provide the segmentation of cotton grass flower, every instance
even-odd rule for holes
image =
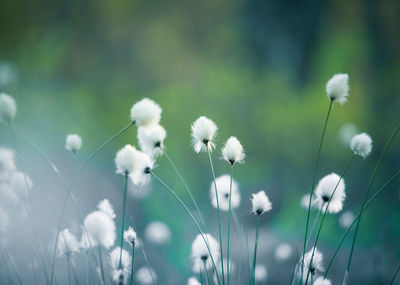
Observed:
[[[224,211],[228,211],[229,209],[230,182],[230,175],[223,175],[217,178],[216,178],[215,182],[217,186],[218,192],[218,199],[220,210]],[[232,179],[231,203],[231,209],[235,209],[239,206],[241,198],[238,183]],[[213,207],[217,209],[217,199],[215,193],[214,181],[210,186],[210,196]]]
[[[171,232],[169,228],[164,222],[159,221],[155,221],[148,224],[145,229],[145,236],[148,241],[154,244],[159,245],[165,245],[169,243],[171,239]]]
[[[222,155],[225,161],[226,160],[232,166],[236,163],[243,163],[245,156],[245,154],[243,148],[241,144],[237,138],[233,136],[231,136],[227,141],[222,149]]]
[[[213,262],[211,258],[206,244],[203,239],[203,238],[199,233],[196,237],[192,244],[191,251],[191,258],[193,263],[193,267],[192,269],[194,273],[199,273],[204,270],[204,265],[208,271],[213,267]],[[218,242],[209,234],[203,234],[205,239],[207,243],[215,263],[217,264],[219,260],[220,255],[219,254],[220,246]]]
[[[258,283],[262,283],[266,281],[267,277],[267,269],[265,265],[259,264],[260,265],[256,265],[255,270],[255,282]]]
[[[349,78],[347,74],[340,73],[335,75],[327,82],[326,86],[326,90],[328,98],[333,102],[337,102],[341,105],[342,105],[347,102],[347,98],[349,95],[349,86],[348,82]]]
[[[57,244],[57,250],[58,256],[65,256],[69,257],[73,254],[79,252],[80,248],[80,245],[78,241],[75,236],[71,233],[70,233],[69,229],[65,229],[59,233],[58,238],[59,240]]]
[[[153,282],[153,277],[155,283],[157,279],[157,275],[153,268],[143,266],[138,269],[135,274],[135,278],[138,283],[144,285],[152,284]]]
[[[144,153],[147,153],[150,157],[154,159],[163,154],[165,148],[164,143],[166,136],[166,131],[162,126],[158,124],[152,125],[139,127],[138,132],[138,139],[139,145],[141,149]]]
[[[252,212],[258,216],[262,215],[263,213],[271,210],[272,209],[272,205],[268,197],[265,193],[266,192],[262,190],[255,194],[252,194],[252,200],[251,198],[252,206]]]
[[[116,247],[111,251],[109,256],[110,260],[110,263],[112,271],[112,280],[118,284],[127,284],[128,279],[130,275],[131,259],[131,257],[129,253],[124,249],[123,248],[121,253],[121,247]],[[122,254],[121,257],[121,267],[119,266],[120,258],[120,254]]]
[[[348,229],[354,221],[355,217],[354,213],[351,211],[346,211],[342,213],[339,218],[339,225],[344,229]]]
[[[137,161],[136,156],[137,151],[136,148],[129,144],[128,144],[118,151],[115,158],[115,162],[117,170],[117,174],[127,175],[134,172]]]
[[[136,160],[135,166],[133,171],[129,176],[133,184],[139,186],[143,186],[149,183],[151,178],[150,176],[151,172],[154,167],[154,162],[149,155],[145,153],[140,151],[136,151],[135,154],[135,162]]]
[[[133,228],[131,227],[127,227],[129,228],[125,231],[124,232],[124,239],[125,241],[133,246],[135,246],[135,244],[137,240],[137,235]]]
[[[364,159],[371,153],[372,149],[372,140],[370,136],[366,133],[362,133],[354,136],[351,141],[350,146],[351,150],[353,151],[355,155],[358,155],[364,158]]]
[[[0,148],[0,182],[8,182],[10,176],[12,172],[16,171],[16,168],[14,156],[14,152],[8,149],[4,148]]]
[[[66,138],[66,143],[65,148],[70,151],[74,154],[81,148],[82,144],[82,140],[80,136],[76,134],[68,134]]]
[[[190,277],[187,282],[187,285],[201,285],[201,284],[197,279],[196,277]]]
[[[131,121],[140,127],[141,126],[146,126],[159,123],[161,118],[161,114],[162,110],[160,106],[152,100],[147,98],[144,98],[138,102],[133,105],[130,111],[130,115]]]
[[[17,110],[17,106],[15,101],[14,98],[4,93],[0,93],[0,119],[5,122],[10,122],[16,115]]]
[[[116,215],[114,211],[113,207],[109,201],[108,199],[103,199],[105,200],[100,201],[97,207],[100,211],[104,213],[112,219],[115,219]]]
[[[330,200],[329,206],[327,212],[332,214],[333,213],[337,213],[341,211],[343,207],[343,203],[346,197],[345,190],[345,184],[343,179],[338,175],[334,173],[331,173],[320,180],[315,190],[316,202],[319,208],[325,210],[326,205]],[[332,198],[331,197],[334,191],[335,192]]]
[[[321,252],[320,253],[316,247],[314,253],[313,257],[312,259],[313,248],[311,248],[304,256],[304,263],[302,267],[303,273],[303,280],[305,283],[307,276],[309,270],[310,274],[315,276],[315,275],[320,273],[323,272],[324,268],[323,263],[323,256]]]
[[[193,123],[191,127],[192,135],[192,142],[195,152],[198,153],[201,151],[213,151],[211,150],[216,147],[213,141],[216,135],[217,129],[218,129],[215,123],[211,120],[205,116],[201,116]]]
[[[319,277],[315,279],[313,285],[330,285],[332,284],[330,280],[328,279],[324,279],[323,277]]]
[[[291,257],[292,253],[293,250],[291,245],[287,243],[282,243],[278,245],[275,250],[275,259],[282,262],[287,260]]]

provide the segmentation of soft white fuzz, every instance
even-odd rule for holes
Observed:
[[[213,263],[208,250],[205,242],[200,234],[198,234],[192,244],[191,251],[191,258],[193,263],[193,267],[192,269],[194,273],[199,273],[204,270],[204,261],[207,270],[213,268]],[[219,260],[220,255],[219,254],[220,247],[218,241],[209,234],[203,234],[206,240],[211,253],[215,263],[217,264]]]
[[[319,208],[323,207],[323,212],[327,204],[330,199],[331,199],[327,212],[330,213],[337,213],[341,211],[343,207],[343,203],[345,199],[346,195],[345,190],[345,184],[343,178],[340,180],[340,176],[334,173],[331,173],[320,180],[315,191],[316,201]],[[335,192],[332,198],[331,197],[334,190]]]
[[[15,100],[10,96],[4,93],[0,93],[0,119],[3,121],[8,122],[14,118],[16,114],[17,110],[17,106]]]
[[[309,204],[310,194],[307,194],[303,195],[300,201],[300,204],[302,208],[308,210]],[[316,200],[314,196],[314,194],[311,200],[311,209],[315,207],[316,205]]]
[[[267,277],[267,269],[265,265],[259,264],[255,266],[255,281],[259,283],[262,283],[266,281]]]
[[[134,273],[136,281],[140,284],[145,285],[152,284],[153,282],[152,276],[154,278],[154,282],[158,281],[157,280],[157,275],[154,269],[151,269],[153,268],[142,266],[144,267],[141,267]]]
[[[155,221],[148,224],[145,229],[145,236],[148,241],[154,244],[159,245],[165,245],[169,243],[171,239],[171,232],[168,226],[164,223],[160,221]]]
[[[236,137],[232,136],[227,140],[227,141],[222,149],[222,155],[225,160],[232,165],[236,163],[243,163],[245,156],[245,154],[242,146],[240,142]]]
[[[66,138],[66,143],[65,148],[70,151],[74,154],[81,148],[82,144],[82,140],[80,136],[76,134],[68,134]]]
[[[354,136],[351,141],[350,146],[351,149],[354,153],[355,154],[360,156],[364,158],[364,159],[371,153],[372,149],[372,140],[370,136],[366,133],[362,133]]]
[[[217,186],[218,199],[220,210],[225,211],[229,211],[229,204],[230,182],[230,175],[223,175],[217,178],[216,178],[215,182]],[[232,180],[231,204],[231,209],[235,209],[239,206],[241,199],[238,183],[233,179]],[[217,208],[217,201],[215,193],[215,187],[213,181],[210,186],[210,194],[211,202],[214,208]]]
[[[215,137],[218,128],[215,123],[211,120],[204,116],[200,116],[191,126],[192,136],[192,142],[195,152],[198,153],[201,151],[212,151],[215,146],[213,141]]]
[[[330,280],[328,279],[324,279],[323,277],[319,277],[315,279],[313,285],[330,285],[332,284]]]
[[[339,218],[339,225],[344,229],[348,229],[354,221],[355,217],[354,213],[351,211],[346,211],[342,213]]]
[[[252,205],[252,209],[253,213],[259,216],[265,212],[269,211],[272,209],[272,205],[268,197],[265,193],[266,192],[262,190],[255,194],[252,194],[252,200],[251,198]]]
[[[113,207],[109,201],[108,199],[103,199],[105,200],[100,201],[97,207],[98,207],[99,210],[107,215],[112,219],[115,219],[116,215],[114,211]]]
[[[341,106],[342,105],[347,102],[347,98],[349,95],[349,86],[348,82],[349,78],[347,74],[343,74],[341,73],[335,75],[327,82],[326,86],[326,90],[328,98],[334,102],[338,102]]]
[[[19,197],[23,198],[27,197],[29,193],[33,186],[33,182],[32,181],[28,175],[22,172],[16,171],[18,172],[13,172],[10,177],[9,184],[11,188]]]
[[[59,233],[57,246],[57,250],[58,256],[70,256],[75,253],[79,252],[80,248],[79,242],[78,241],[75,236],[71,233],[70,233],[69,229],[65,229]]]
[[[133,246],[135,246],[135,244],[137,240],[137,235],[133,228],[131,227],[127,227],[129,228],[125,231],[124,232],[124,239],[125,241]]]
[[[118,284],[126,284],[130,275],[131,263],[131,257],[129,253],[124,249],[122,249],[121,264],[121,268],[119,267],[119,263],[120,259],[121,249],[120,247],[115,247],[110,253],[110,263],[112,270],[112,280]]]
[[[292,253],[293,250],[291,245],[286,243],[280,243],[275,250],[275,256],[276,260],[281,261],[285,261],[291,257]]]
[[[147,126],[153,124],[157,124],[160,122],[162,109],[159,105],[152,100],[147,98],[145,98],[140,101],[134,104],[132,107],[130,111],[130,115],[131,121],[135,123],[138,126]]]
[[[152,170],[154,166],[154,162],[150,157],[149,155],[141,151],[136,151],[135,154],[135,166],[132,173],[131,172],[129,176],[133,184],[137,185],[138,186],[143,186],[149,183],[150,181],[151,176],[150,175]]]
[[[358,130],[357,126],[355,124],[351,123],[346,123],[339,129],[338,136],[339,139],[342,144],[347,147],[350,146],[351,139],[357,134]]]
[[[314,275],[323,272],[324,268],[323,263],[323,256],[321,252],[319,252],[317,248],[315,248],[314,255],[311,263],[311,260],[313,249],[312,247],[304,256],[304,263],[302,267],[303,273],[303,281],[305,281],[307,276],[308,271],[310,268],[310,275]],[[309,275],[309,279],[310,281],[310,277]]]
[[[117,174],[127,175],[134,172],[137,161],[136,156],[137,151],[136,148],[129,144],[128,144],[118,151],[115,158],[115,162],[117,170]]]
[[[162,126],[158,124],[152,125],[139,127],[137,137],[138,135],[138,139],[139,145],[142,151],[147,154],[154,159],[163,154],[165,148],[164,143],[166,136],[166,131]]]
[[[4,148],[0,148],[0,182],[7,182],[12,172],[16,171],[16,168],[14,156],[14,152],[8,149]]]
[[[190,277],[187,282],[187,285],[201,285],[201,284],[197,279],[196,277]]]

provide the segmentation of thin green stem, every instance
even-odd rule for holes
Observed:
[[[313,225],[310,231],[309,232],[309,236],[306,243],[306,249],[308,245],[310,240],[311,240],[312,236],[313,233],[316,225],[321,213],[322,209],[321,207],[318,211],[317,215],[314,220]]]
[[[298,261],[299,255],[298,249],[295,251],[297,252],[296,254],[295,263],[294,263],[291,275],[291,278],[289,284],[291,285],[294,283],[295,277],[294,279],[295,274],[298,264],[297,259]]]
[[[310,195],[308,208],[306,224],[304,240],[302,258],[302,263],[304,263],[304,259],[306,247],[306,243],[308,235],[308,228],[310,216],[311,208],[312,195],[314,190],[317,173],[322,146],[326,131],[328,122],[332,107],[333,103],[333,100],[331,100],[329,106],[328,110],[324,124],[322,133],[319,145],[315,162],[313,178],[311,187],[310,191]],[[302,272],[300,280],[300,285],[302,282],[303,276],[303,272]]]
[[[211,280],[210,282],[208,271],[206,267],[206,262],[204,259],[203,262],[205,272],[207,279],[207,283],[210,285],[211,285]]]
[[[99,244],[98,246],[99,262],[101,274],[102,280],[102,284],[105,284],[105,277],[103,265],[102,254],[101,250],[101,246]]]
[[[394,274],[393,275],[393,276],[389,284],[390,285],[392,285],[393,284],[400,269],[400,264],[399,264]]]
[[[230,225],[231,207],[231,201],[232,189],[233,171],[233,165],[231,165],[230,182],[229,200],[228,217],[228,223],[227,242],[227,284],[229,285],[230,283],[230,265],[229,267],[230,259]]]
[[[127,172],[124,176],[124,186],[123,203],[122,222],[121,226],[120,241],[120,252],[119,267],[117,268],[121,269],[122,258],[123,240],[124,229],[125,217],[126,206],[127,190],[128,178],[128,174]]]
[[[189,215],[194,223],[198,231],[206,245],[208,251],[212,261],[214,268],[218,281],[219,284],[221,284],[221,280],[218,273],[217,267],[211,252],[207,241],[198,223],[191,212],[190,211],[184,203],[174,191],[160,178],[153,172],[151,172],[151,175],[163,185],[169,192],[181,205],[186,211]]]
[[[132,247],[132,255],[131,268],[131,272],[130,285],[133,285],[133,275],[134,263],[135,249],[135,245],[133,242]]]
[[[360,218],[358,219],[355,231],[352,242],[352,244],[348,260],[346,272],[347,271],[349,274],[350,270],[351,262],[355,245],[358,232],[361,220],[362,214],[363,212],[361,211],[367,201],[370,191],[372,185],[375,179],[377,172],[386,153],[388,149],[394,140],[400,130],[400,123],[393,132],[391,136],[387,142],[379,158],[371,177],[369,182],[367,188],[362,204],[360,208]]]
[[[200,273],[199,274],[201,285],[203,285],[204,284],[202,271],[200,267]]]
[[[222,275],[222,283],[225,284],[224,270],[223,253],[222,234],[220,216],[220,210],[219,203],[218,192],[217,188],[216,181],[215,173],[211,156],[211,151],[209,146],[208,149],[208,155],[212,173],[213,177],[213,182],[215,190],[216,200],[217,204],[217,208],[218,222],[219,230],[220,250],[220,256]]]
[[[252,273],[251,276],[251,284],[255,284],[255,276],[256,258],[257,254],[258,238],[259,229],[260,215],[258,215],[257,218],[256,232],[255,243],[253,259]]]
[[[324,274],[325,279],[337,254],[345,239],[349,233],[353,226],[358,220],[361,214],[361,212],[365,211],[372,202],[396,179],[400,176],[400,171],[399,171],[389,179],[376,193],[372,196],[361,210],[356,216],[351,224],[348,228],[346,232],[343,236],[338,246],[337,246]]]

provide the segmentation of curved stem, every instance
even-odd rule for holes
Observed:
[[[131,272],[130,285],[133,285],[133,276],[134,262],[135,250],[135,246],[136,245],[132,244],[132,255],[131,268]]]
[[[225,284],[224,270],[223,253],[222,234],[220,216],[220,210],[219,203],[218,192],[217,188],[216,181],[215,173],[212,160],[211,155],[210,147],[208,147],[208,155],[211,168],[213,177],[213,182],[215,190],[216,200],[217,204],[217,208],[218,222],[219,230],[220,250],[220,256],[222,275],[222,283]]]
[[[314,220],[313,225],[310,231],[309,232],[309,236],[306,243],[306,249],[308,245],[310,240],[311,240],[312,236],[313,233],[316,225],[321,213],[322,209],[321,207],[318,211],[318,213]]]
[[[219,284],[221,284],[221,280],[218,273],[217,267],[211,252],[207,241],[198,223],[191,212],[190,211],[184,203],[174,191],[160,178],[153,172],[151,172],[151,175],[163,185],[181,205],[186,211],[189,215],[194,223],[206,246],[212,261],[218,281]]]
[[[229,267],[230,259],[229,261],[230,255],[230,225],[231,207],[231,201],[232,189],[233,171],[233,164],[231,167],[230,183],[229,200],[228,219],[228,224],[227,243],[227,284],[229,285],[230,283],[230,265]]]
[[[400,269],[400,264],[399,264],[391,280],[389,285],[392,285],[393,284]]]
[[[255,243],[253,259],[252,275],[251,280],[251,284],[255,284],[255,275],[256,259],[257,251],[258,241],[259,223],[260,219],[260,215],[258,215],[257,218],[256,232]]]
[[[313,178],[311,187],[310,194],[308,209],[307,216],[305,233],[304,240],[302,257],[302,261],[304,264],[304,258],[306,247],[306,243],[308,235],[308,226],[310,217],[311,207],[312,195],[314,190],[317,173],[322,146],[325,135],[328,122],[332,107],[333,103],[333,100],[331,100],[329,106],[328,110],[324,124],[323,129],[317,154],[315,162]],[[302,282],[303,276],[303,272],[302,272],[300,280],[300,285]]]
[[[120,254],[119,265],[119,269],[121,269],[122,255],[123,242],[124,238],[123,236],[124,232],[125,213],[126,209],[127,188],[128,180],[128,174],[125,174],[124,178],[125,178],[124,188],[123,203],[122,221],[120,239]]]

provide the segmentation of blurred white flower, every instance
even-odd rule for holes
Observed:
[[[197,279],[196,277],[190,277],[187,282],[187,285],[201,285],[201,284]]]
[[[310,271],[310,275],[315,275],[319,273],[323,272],[324,268],[323,263],[323,256],[321,252],[319,252],[317,248],[315,248],[314,255],[311,263],[311,260],[313,249],[312,247],[304,256],[304,263],[302,267],[303,273],[303,282],[305,282],[308,272],[309,271]],[[309,277],[309,282],[310,280],[310,276]]]
[[[254,273],[255,275],[255,282],[258,283],[262,283],[266,281],[267,277],[267,269],[265,265],[259,264],[257,265],[256,265]]]
[[[370,136],[366,133],[362,133],[354,136],[351,141],[350,146],[351,149],[354,153],[355,154],[360,156],[364,158],[364,159],[371,153],[372,149],[372,140]]]
[[[340,142],[346,147],[350,145],[351,140],[353,137],[353,136],[357,134],[358,130],[356,126],[352,123],[346,123],[339,129],[338,136]]]
[[[0,182],[7,182],[12,172],[16,171],[16,168],[14,156],[14,152],[8,149],[4,148],[0,148]]]
[[[70,256],[75,253],[79,252],[80,248],[79,242],[77,240],[75,236],[71,233],[70,233],[69,229],[65,229],[59,233],[58,237],[57,250],[58,256]]]
[[[129,253],[124,249],[123,248],[121,253],[121,247],[116,247],[111,251],[109,256],[110,258],[110,263],[112,271],[112,280],[119,284],[126,284],[128,279],[130,275],[131,265],[131,257]],[[120,259],[120,255],[121,257],[121,268],[119,265]]]
[[[326,90],[328,98],[333,102],[337,102],[341,105],[342,105],[347,102],[347,98],[349,95],[349,87],[348,80],[349,78],[347,74],[343,74],[341,73],[335,75],[327,82],[326,86]]]
[[[86,248],[101,245],[108,249],[109,248],[114,245],[116,237],[116,229],[115,224],[112,218],[107,214],[101,211],[94,211],[86,216],[84,220],[84,225],[87,232],[84,229],[82,237],[82,246]]]
[[[149,183],[150,181],[151,175],[150,175],[152,170],[154,166],[154,162],[150,157],[149,155],[145,153],[140,151],[136,151],[135,154],[135,162],[136,160],[135,166],[133,171],[129,176],[133,184],[134,184],[138,186],[143,186]]]
[[[162,126],[158,124],[152,125],[139,127],[138,132],[138,139],[139,145],[142,151],[147,154],[154,159],[163,154],[164,148],[164,141],[166,137],[166,131]]]
[[[70,151],[74,154],[81,148],[82,144],[82,140],[80,136],[76,134],[68,134],[66,138],[66,143],[65,148]]]
[[[117,174],[127,175],[134,172],[135,167],[137,162],[136,155],[137,151],[136,148],[129,144],[128,144],[118,151],[115,158],[115,162],[117,170]]]
[[[157,280],[157,275],[153,268],[142,266],[144,267],[141,267],[134,273],[136,281],[140,284],[145,285],[152,284],[153,282],[153,277],[155,283]]]
[[[331,173],[320,180],[315,190],[316,202],[319,208],[322,208],[323,211],[325,208],[330,199],[331,199],[327,212],[330,213],[337,213],[341,211],[343,207],[343,203],[346,197],[345,190],[345,184],[343,179],[338,175],[334,173]],[[334,191],[335,192],[332,198],[331,197]]]
[[[211,151],[215,146],[213,141],[215,137],[218,128],[215,123],[211,120],[204,116],[200,116],[191,126],[192,136],[192,142],[195,152],[198,153],[201,151]]]
[[[223,175],[217,178],[216,178],[215,182],[217,186],[217,190],[219,206],[222,211],[229,211],[229,204],[230,182],[230,175]],[[235,209],[239,206],[241,198],[238,184],[233,178],[232,180],[231,203],[231,209]],[[215,189],[214,182],[211,182],[210,189],[210,196],[213,207],[217,209],[217,201],[215,193]]]
[[[134,246],[135,246],[136,241],[137,239],[137,235],[133,228],[131,227],[127,227],[129,228],[125,231],[124,232],[124,240],[128,243]]]
[[[307,194],[303,195],[300,201],[300,204],[302,208],[308,210],[309,204],[310,194]],[[313,196],[311,200],[311,209],[315,207],[316,205],[316,201],[314,195]]]
[[[147,98],[144,98],[138,102],[133,105],[130,111],[130,115],[131,121],[135,123],[138,126],[147,126],[153,124],[157,124],[160,122],[162,109],[159,105],[152,100]]]
[[[266,192],[262,190],[255,194],[252,194],[252,200],[251,198],[252,205],[252,209],[253,213],[259,216],[265,212],[269,211],[272,209],[272,205],[268,197],[265,193]]]
[[[323,277],[319,277],[315,279],[313,285],[330,285],[332,284],[330,280],[328,279],[324,279]]]
[[[164,245],[169,243],[171,238],[171,232],[168,226],[164,223],[160,221],[155,221],[148,224],[145,229],[145,236],[148,241],[155,244],[160,245]]]
[[[245,159],[245,154],[242,146],[240,142],[236,137],[232,136],[227,140],[227,141],[222,149],[222,155],[225,160],[232,165],[236,163],[243,163],[244,157]]]
[[[339,224],[342,228],[347,229],[350,227],[353,222],[355,218],[355,216],[353,212],[351,211],[344,211],[339,218]]]
[[[105,200],[100,201],[97,207],[99,210],[107,215],[112,219],[115,219],[116,215],[114,211],[113,207],[109,201],[108,199],[103,199]]]
[[[207,270],[213,268],[213,262],[211,258],[206,244],[204,241],[202,235],[198,234],[192,244],[191,251],[191,258],[193,263],[193,267],[192,269],[194,273],[199,273],[204,270],[204,262]],[[206,240],[211,253],[215,263],[218,264],[220,255],[219,253],[220,247],[218,242],[209,234],[203,234]]]
[[[22,172],[13,172],[11,176],[10,177],[9,184],[12,190],[21,198],[25,198],[29,193],[33,186],[33,182],[32,181],[28,175]]]
[[[281,261],[285,261],[290,258],[291,255],[293,250],[291,245],[287,243],[282,243],[278,245],[275,250],[275,256],[276,260]]]
[[[11,121],[15,116],[17,111],[17,106],[15,101],[14,98],[4,93],[0,93],[0,120],[7,122]]]
[[[0,206],[0,234],[6,233],[9,225],[10,224],[9,220],[9,216],[7,212],[2,208]]]

